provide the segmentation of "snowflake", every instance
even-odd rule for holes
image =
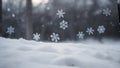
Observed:
[[[102,25],[103,26],[98,26],[98,29],[97,30],[100,34],[105,32],[105,30],[106,30],[104,26]]]
[[[102,13],[102,10],[96,10],[94,13],[94,15],[97,15]]]
[[[16,28],[14,28],[11,26],[7,28],[7,32],[5,32],[11,35],[13,32],[14,34],[14,29]]]
[[[112,15],[111,14],[111,10],[107,8],[102,10],[103,11],[103,15],[108,16]]]
[[[12,14],[13,19],[15,16],[15,14]]]
[[[9,8],[7,8],[7,11],[10,12],[12,10]]]
[[[88,27],[86,32],[90,35],[92,34],[93,36],[94,31],[92,27],[89,28]]]
[[[61,27],[64,31],[67,27],[68,29],[68,22],[67,22],[63,20],[64,21],[60,22],[60,29]]]
[[[83,32],[80,32],[76,35],[81,39],[83,39],[85,35]]]
[[[33,34],[33,39],[37,41],[40,39],[40,34],[36,33],[37,34]]]
[[[58,42],[59,39],[60,41],[59,34],[53,33],[51,34],[53,35],[50,35],[52,41],[54,42]]]
[[[57,14],[59,18],[64,18],[64,16],[65,12],[61,9],[62,10],[57,10],[56,16]]]

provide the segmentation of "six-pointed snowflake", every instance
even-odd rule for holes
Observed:
[[[13,32],[14,33],[15,28],[14,28],[11,26],[7,28],[7,32],[5,33],[8,33],[10,36]]]
[[[90,35],[92,34],[93,36],[94,30],[91,26],[89,29],[88,27],[86,32]]]
[[[79,39],[83,39],[85,35],[83,32],[79,32],[77,35]]]
[[[60,39],[59,34],[53,33],[51,34],[53,35],[50,35],[52,41],[54,42],[58,42]]]
[[[105,28],[103,25],[102,26],[98,26],[98,29],[97,30],[99,33],[100,34],[104,33],[106,29]]]
[[[37,41],[40,40],[40,34],[36,33],[37,34],[33,34],[33,39]]]
[[[107,8],[102,10],[103,11],[103,15],[108,16],[112,15],[111,14],[111,10]]]
[[[64,31],[67,27],[68,29],[68,22],[67,22],[63,20],[64,21],[60,22],[60,29],[61,27]]]
[[[57,14],[59,18],[64,18],[64,16],[65,12],[61,9],[62,10],[57,10],[56,16]]]

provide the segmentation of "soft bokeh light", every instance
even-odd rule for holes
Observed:
[[[48,3],[49,0],[32,0],[33,6],[38,6],[40,4],[44,4]]]

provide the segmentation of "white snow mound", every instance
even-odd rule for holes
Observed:
[[[120,41],[106,40],[102,40],[102,43],[99,42],[94,40],[88,40],[80,42],[75,43],[75,42],[56,43],[42,42],[29,41],[22,39],[9,39],[0,37],[0,68],[120,68]]]

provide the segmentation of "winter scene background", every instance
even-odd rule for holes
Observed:
[[[120,13],[120,0],[0,0],[0,68],[120,68],[120,23],[119,19]]]

